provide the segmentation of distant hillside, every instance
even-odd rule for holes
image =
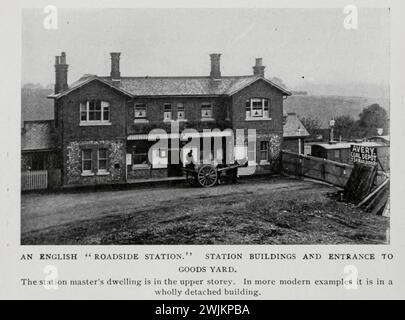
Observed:
[[[284,112],[294,112],[301,116],[306,117],[317,118],[320,120],[322,127],[327,128],[330,120],[336,116],[349,115],[357,120],[358,116],[362,109],[374,103],[378,103],[379,104],[388,111],[389,109],[389,101],[385,99],[381,99],[360,97],[333,96],[301,95],[294,95],[287,98],[284,102]]]
[[[363,108],[376,102],[389,111],[389,102],[388,100],[359,97],[331,96],[303,95],[294,95],[287,98],[284,103],[284,112],[294,112],[301,116],[307,117],[318,118],[323,127],[327,127],[330,119],[337,116],[344,115],[350,115],[356,119]],[[54,118],[53,105],[53,100],[46,97],[54,91],[52,89],[34,88],[23,88],[21,91],[22,115],[22,122],[25,120],[51,120]]]

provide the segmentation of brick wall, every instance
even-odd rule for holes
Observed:
[[[125,163],[126,159],[125,140],[116,139],[112,140],[102,139],[104,140],[69,141],[64,146],[64,159],[63,184],[68,185],[83,185],[106,184],[124,182],[125,180]],[[93,168],[92,175],[84,176],[82,174],[82,149],[88,149],[92,150],[92,166]],[[97,155],[96,153],[99,148],[107,149],[107,174],[101,175],[97,173]]]
[[[58,119],[58,125],[64,141],[77,140],[87,140],[113,138],[123,138],[126,136],[125,129],[125,114],[127,97],[117,91],[98,81],[94,81],[74,91],[68,95],[60,99],[57,113]],[[97,99],[106,101],[110,103],[110,119],[111,125],[95,126],[80,126],[80,102],[93,99]]]
[[[227,121],[227,110],[230,104],[230,99],[222,98],[169,98],[153,98],[135,99],[128,104],[127,117],[127,134],[146,133],[155,128],[160,128],[164,129],[168,132],[170,132],[170,122],[164,122],[163,120],[165,104],[171,104],[172,108],[172,119],[177,119],[177,107],[180,102],[183,106],[185,111],[185,119],[188,121],[180,121],[179,131],[181,131],[185,128],[194,128],[198,130],[219,128],[220,129],[229,128],[231,125],[230,121]],[[137,103],[146,105],[148,123],[134,123],[135,118],[134,111]],[[204,103],[211,103],[213,110],[213,117],[214,121],[201,121],[201,105]]]
[[[268,133],[272,132],[275,133],[282,133],[283,129],[283,93],[271,86],[263,80],[259,80],[232,96],[232,102],[231,115],[233,127],[234,128],[256,129],[257,132]],[[270,106],[269,108],[271,120],[246,120],[246,115],[245,106],[246,100],[251,98],[266,98],[270,100]]]
[[[260,141],[269,141],[269,164],[261,166],[257,171],[278,171],[281,146],[282,142],[283,100],[283,93],[261,80],[242,90],[230,98],[223,97],[209,98],[186,97],[130,99],[121,93],[98,81],[92,82],[74,91],[56,102],[55,107],[56,124],[60,135],[59,141],[62,146],[63,172],[63,184],[89,184],[123,182],[125,178],[126,137],[130,134],[147,133],[154,128],[162,128],[170,133],[170,122],[163,122],[165,104],[171,104],[173,120],[177,118],[177,106],[180,102],[184,106],[186,122],[180,122],[180,132],[185,128],[193,128],[200,130],[207,128],[212,129],[217,128],[222,130],[231,127],[235,129],[256,129],[257,137],[257,160],[260,152]],[[86,148],[96,148],[101,147],[109,149],[108,153],[115,152],[110,164],[110,174],[105,176],[96,175],[83,177],[81,173],[81,149]],[[80,102],[93,99],[98,99],[110,102],[110,125],[84,126],[80,125]],[[246,121],[245,103],[248,98],[266,98],[270,100],[270,114],[271,120],[262,120]],[[146,104],[148,123],[134,123],[134,106],[137,102]],[[213,107],[213,121],[201,121],[201,107],[202,103],[211,103]],[[153,175],[160,176],[167,175],[167,171],[161,172],[155,171]],[[112,164],[118,164],[118,169]]]
[[[282,135],[283,131],[283,93],[271,86],[263,80],[259,80],[232,96],[232,103],[231,114],[232,124],[234,129],[245,129],[245,135],[247,135],[249,129],[256,129],[256,160],[258,164],[255,170],[255,174],[280,172],[280,155],[283,139]],[[271,120],[246,120],[246,112],[245,108],[247,100],[253,98],[265,98],[270,100],[269,112]],[[264,164],[260,165],[260,154],[261,156],[260,145],[261,140],[269,142],[268,159],[270,164]]]
[[[283,140],[282,149],[285,150],[296,153],[298,153],[299,145],[298,138],[284,138]],[[301,138],[301,152],[303,155],[304,151],[304,138]]]

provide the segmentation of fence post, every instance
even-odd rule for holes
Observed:
[[[322,166],[321,165],[322,171],[322,179],[325,180],[326,178],[326,168],[325,159],[323,159]]]
[[[297,168],[296,167],[297,175],[301,180],[302,178],[302,159],[300,155],[298,155]]]
[[[300,173],[303,178],[304,176],[304,165],[305,157],[301,156],[301,169]]]

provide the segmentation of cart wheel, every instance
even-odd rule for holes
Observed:
[[[215,185],[217,181],[218,177],[218,174],[214,166],[210,165],[204,165],[199,169],[197,177],[198,179],[198,183],[203,187],[211,187]]]

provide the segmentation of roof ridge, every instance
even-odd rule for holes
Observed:
[[[188,79],[192,78],[199,79],[210,79],[210,76],[121,76],[121,79],[175,79],[179,79],[183,78]],[[258,76],[253,75],[240,75],[238,76],[223,76],[220,78],[254,78]],[[98,76],[100,78],[105,79],[109,79],[112,77],[110,76]],[[221,79],[215,79],[217,80],[215,81],[219,80]]]
[[[288,90],[266,78],[260,76],[254,75],[226,76],[222,77],[223,81],[213,80],[208,76],[165,76],[159,77],[155,76],[133,77],[121,77],[121,81],[115,81],[109,76],[100,76],[87,74],[75,82],[66,90],[57,94],[51,94],[47,98],[59,98],[84,85],[95,80],[99,81],[131,97],[138,96],[159,96],[166,95],[170,96],[181,95],[232,95],[259,80],[266,82],[287,95],[292,95]]]

